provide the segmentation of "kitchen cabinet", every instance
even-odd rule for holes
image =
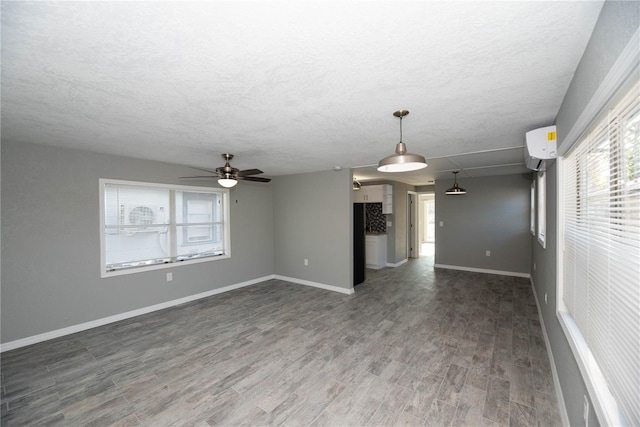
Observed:
[[[393,189],[392,185],[382,185],[383,189],[383,199],[382,214],[393,214]]]
[[[393,191],[392,185],[388,184],[383,185],[378,185],[362,186],[360,190],[354,191],[354,198],[353,196],[354,203],[382,203],[383,205],[382,214],[391,214],[393,211]]]
[[[354,202],[359,203],[383,203],[383,190],[381,185],[373,185],[371,186],[362,186],[360,190],[355,191],[354,196]]]
[[[385,267],[387,262],[387,234],[367,234],[365,238],[365,250],[366,268],[375,269],[380,269]]]
[[[362,187],[361,189],[353,191],[353,202],[356,203],[366,203],[366,192],[363,188],[365,187]]]

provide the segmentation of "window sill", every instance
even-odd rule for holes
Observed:
[[[230,254],[224,254],[226,255],[212,256],[187,260],[152,265],[140,267],[135,267],[111,271],[105,271],[105,268],[102,269],[101,278],[106,278],[131,274],[171,268],[175,268],[199,263],[215,261],[231,258]]]
[[[594,410],[601,425],[626,425],[623,417],[614,398],[611,394],[604,376],[573,319],[569,313],[558,310],[556,314],[563,331],[571,349],[586,387]]]

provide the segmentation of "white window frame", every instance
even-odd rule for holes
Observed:
[[[624,417],[609,387],[605,374],[596,360],[580,328],[574,319],[564,299],[566,289],[564,256],[565,250],[565,210],[565,184],[564,180],[566,172],[565,157],[560,155],[557,160],[557,204],[558,208],[557,239],[557,294],[556,315],[574,355],[590,397],[599,422],[603,425],[625,425]],[[593,121],[596,125],[584,131],[585,138],[591,130],[599,127],[605,119],[610,124],[618,121],[611,118],[611,110],[608,111],[600,115],[599,119]],[[635,86],[635,94],[640,93],[638,86]],[[581,143],[582,139],[577,139],[572,142]],[[582,293],[589,289],[580,289]],[[619,106],[613,107],[619,111]]]
[[[530,197],[530,231],[533,236],[537,235],[536,234],[536,180],[532,180],[531,184]]]
[[[136,273],[184,266],[198,263],[222,260],[231,258],[230,229],[229,200],[229,190],[210,187],[202,187],[131,181],[99,178],[99,204],[100,218],[99,222],[100,246],[100,272],[101,278],[105,278]],[[166,263],[113,270],[108,271],[107,267],[106,258],[105,219],[105,189],[107,184],[118,185],[122,185],[153,188],[171,191],[202,192],[220,194],[222,202],[224,254],[219,255],[202,257],[191,259],[183,259],[178,262],[170,261]],[[175,236],[177,227],[181,224],[176,224],[175,219],[175,207],[172,202],[170,209],[170,223],[171,233]]]
[[[537,239],[543,248],[546,248],[546,175],[544,171],[538,172],[536,179],[537,183]]]

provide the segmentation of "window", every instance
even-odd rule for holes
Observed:
[[[538,172],[537,177],[537,237],[543,248],[546,247],[546,176],[544,172]]]
[[[229,190],[109,180],[100,180],[101,196],[101,271],[102,277],[161,268],[177,263],[214,260],[229,257],[229,228],[227,200]]]
[[[530,230],[531,234],[535,236],[535,217],[536,207],[535,203],[536,195],[536,181],[532,181],[531,185],[530,196]]]
[[[640,364],[638,360],[640,347],[640,84],[636,84],[626,97],[602,120],[568,152],[559,164],[560,217],[559,276],[559,298],[558,316],[577,360],[590,393],[602,425],[640,425]]]

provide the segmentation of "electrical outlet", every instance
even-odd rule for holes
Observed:
[[[173,280],[173,277],[172,272],[168,272],[170,273],[166,273],[166,281],[169,282]]]
[[[589,405],[589,402],[586,395],[584,396],[583,413],[583,417],[585,425],[586,426],[588,426]]]
[[[486,250],[486,256],[489,257],[491,256],[491,252],[490,250]]]
[[[308,259],[304,259],[304,265],[307,266],[309,265],[309,263]]]

